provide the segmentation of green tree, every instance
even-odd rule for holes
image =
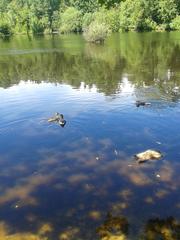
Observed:
[[[158,3],[158,9],[157,11],[159,18],[160,23],[164,24],[168,24],[172,21],[171,20],[175,18],[178,12],[177,13],[177,9],[176,0],[159,0]]]
[[[102,7],[103,6],[104,6],[108,8],[114,7],[120,4],[121,1],[124,1],[122,0],[100,0],[98,1]]]
[[[121,3],[120,19],[121,29],[126,30],[140,30],[144,21],[145,17],[145,8],[144,1],[142,0],[126,0],[126,1]]]
[[[98,22],[98,23],[102,23],[106,25],[111,32],[117,32],[119,30],[120,24],[119,13],[119,9],[113,8],[112,8],[108,10],[106,8],[102,7],[99,11],[94,14],[94,20]]]
[[[94,12],[98,10],[99,6],[98,0],[70,0],[70,4],[74,7],[76,8],[83,13],[85,13]]]
[[[80,32],[82,29],[82,15],[80,11],[73,7],[69,7],[61,14],[61,18],[60,31],[61,33],[76,32]]]
[[[176,30],[180,30],[180,15],[178,16],[174,19],[172,21],[170,24],[171,29]]]
[[[179,23],[176,17],[180,15],[180,0],[0,0],[0,21],[6,19],[6,22],[11,29],[16,33],[43,33],[41,32],[51,33],[60,28],[60,24],[63,32],[75,31],[76,32],[86,28],[94,21],[105,24],[112,32],[116,32],[120,28],[124,30],[153,30],[158,29],[163,30],[171,28],[171,29],[175,29]]]

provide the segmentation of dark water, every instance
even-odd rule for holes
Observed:
[[[85,43],[82,37],[77,35],[38,38],[16,37],[9,41],[0,41],[0,239],[75,240],[94,240],[98,239],[109,240],[141,239],[146,240],[176,240],[180,239],[180,227],[178,223],[180,216],[180,179],[179,175],[180,165],[180,33],[174,33],[116,34],[109,38],[103,46],[96,46]],[[148,149],[160,150],[163,154],[162,160],[148,162],[138,165],[132,155]],[[67,122],[66,126],[62,129],[58,124],[46,122],[48,118],[56,112],[63,113]],[[135,104],[136,100],[143,100],[151,102],[151,106],[137,108]]]

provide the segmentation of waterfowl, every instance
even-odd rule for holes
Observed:
[[[48,119],[48,122],[55,122],[59,120],[60,114],[58,113],[54,113],[56,114],[52,117]]]
[[[137,100],[139,101],[136,101],[136,106],[138,107],[143,106],[147,106],[152,104],[144,101]]]
[[[66,123],[66,119],[65,121],[64,118],[63,114],[61,114],[57,112],[56,112],[54,116],[48,119],[48,122],[56,122],[60,124],[60,126],[64,127]]]
[[[59,114],[59,115],[58,123],[63,127],[64,127],[66,123],[66,119],[65,121],[64,118],[63,114]]]

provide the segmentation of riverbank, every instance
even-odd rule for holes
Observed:
[[[3,36],[14,34],[47,34],[55,32],[64,33],[77,33],[86,31],[92,24],[100,25],[101,24],[107,28],[109,32],[136,31],[159,31],[180,30],[180,6],[179,1],[173,0],[166,0],[154,2],[149,1],[137,0],[136,1],[130,0],[123,1],[119,3],[119,1],[114,1],[110,4],[111,1],[86,1],[82,3],[82,1],[74,1],[70,3],[63,3],[58,0],[54,1],[46,0],[42,2],[35,0],[33,0],[29,3],[22,1],[21,4],[16,0],[9,3],[8,1],[2,5],[0,0],[0,35]]]

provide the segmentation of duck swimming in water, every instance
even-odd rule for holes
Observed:
[[[144,101],[137,100],[139,101],[136,101],[136,105],[137,107],[144,106],[148,106],[152,104]]]
[[[64,127],[66,123],[66,119],[65,121],[64,118],[63,114],[61,114],[57,112],[58,113],[54,113],[56,114],[52,117],[48,119],[48,122],[55,122],[59,123],[61,127]]]
[[[62,126],[60,127],[64,127],[66,123],[66,119],[65,121],[63,114],[59,114],[59,116],[58,123]]]

